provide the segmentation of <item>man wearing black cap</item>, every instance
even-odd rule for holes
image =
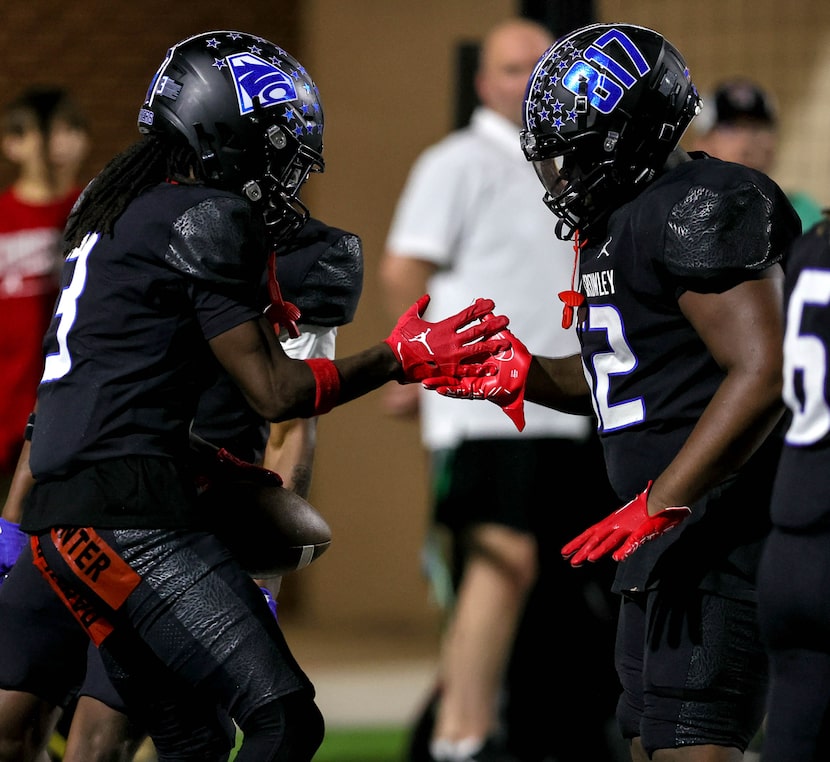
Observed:
[[[702,111],[692,123],[698,134],[695,148],[727,161],[737,162],[761,171],[769,175],[774,165],[778,143],[778,127],[776,110],[770,94],[752,80],[740,77],[721,82],[709,96],[703,95]],[[806,192],[789,190],[787,194],[802,221],[802,227],[805,231],[821,219],[821,205]]]

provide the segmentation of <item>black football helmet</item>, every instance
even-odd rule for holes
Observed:
[[[656,176],[700,108],[700,99],[682,55],[663,37],[653,30],[629,24],[596,24],[581,28],[560,39],[540,58],[528,83],[524,106],[521,144],[527,160],[532,161],[546,192],[543,201],[560,219],[556,231],[558,238],[569,239],[577,229],[584,238],[616,208],[634,196]]]
[[[280,47],[260,37],[233,31],[215,31],[192,36],[171,47],[152,81],[137,120],[142,134],[161,133],[185,139],[200,160],[205,182],[241,194],[261,208],[273,243],[300,229],[308,218],[308,211],[297,195],[310,172],[323,172],[323,114],[318,89],[302,65]]]

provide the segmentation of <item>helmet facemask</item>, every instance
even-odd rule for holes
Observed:
[[[264,144],[259,170],[254,172],[255,178],[243,183],[241,193],[262,211],[271,246],[275,247],[282,241],[296,234],[305,224],[309,217],[309,211],[299,198],[299,192],[310,174],[324,171],[324,163],[321,155],[299,142],[283,125],[271,124],[265,129]]]
[[[617,157],[615,133],[602,141],[604,148],[597,147],[600,141],[597,135],[588,133],[581,140],[575,141],[562,152],[543,159],[533,160],[533,166],[545,190],[543,200],[546,205],[559,219],[555,229],[557,237],[563,240],[571,240],[576,230],[584,237],[618,205],[623,194],[627,194],[623,180],[615,169]]]

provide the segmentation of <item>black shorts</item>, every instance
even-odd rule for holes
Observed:
[[[126,713],[126,707],[108,677],[97,648],[54,592],[32,562],[31,549],[27,546],[13,568],[13,573],[0,589],[0,688],[32,694],[53,706],[66,708],[77,695],[91,696],[119,712]]]
[[[0,588],[0,688],[33,694],[54,706],[64,707],[70,702],[84,679],[89,638],[49,586],[32,562],[31,549],[27,546],[19,557],[6,581]]]
[[[93,644],[89,643],[87,654],[85,679],[78,692],[78,696],[86,696],[96,699],[114,710],[126,715],[130,712],[120,695],[114,687],[104,664],[101,652]]]
[[[246,720],[258,709],[286,695],[304,690],[313,696],[312,685],[291,654],[281,632],[257,585],[213,534],[180,530],[71,528],[39,535],[35,562],[98,647],[108,675],[127,706],[133,721],[147,728],[159,751],[178,749],[185,743],[195,757],[202,748],[207,759],[234,741],[228,715],[244,730]]]
[[[714,595],[697,589],[664,589],[623,596],[619,618],[615,656],[617,671],[623,690],[617,709],[617,719],[624,738],[640,737],[649,756],[658,749],[708,744],[745,749],[759,728],[764,715],[768,668],[766,656],[759,634],[755,604]]]
[[[583,442],[564,438],[520,438],[468,440],[451,449],[437,451],[432,455],[431,472],[435,521],[456,532],[478,523],[495,523],[546,538],[557,551],[566,542],[619,505],[608,483],[599,444],[594,437]]]

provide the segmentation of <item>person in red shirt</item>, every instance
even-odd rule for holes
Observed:
[[[68,92],[59,87],[37,87],[27,89],[6,105],[0,118],[2,156],[16,167],[16,177],[0,194],[0,323],[10,328],[0,333],[0,486],[5,495],[21,448],[27,418],[33,407],[36,388],[42,372],[41,340],[49,323],[57,292],[57,275],[62,260],[60,240],[69,213],[81,190],[78,177],[89,148],[88,122]]]

